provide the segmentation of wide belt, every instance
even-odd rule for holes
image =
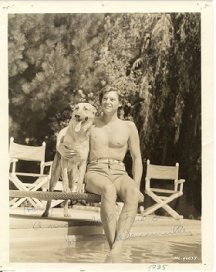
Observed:
[[[120,165],[124,166],[124,163],[122,161],[114,159],[108,158],[99,158],[95,160],[89,162],[89,164],[100,163],[105,163],[109,165],[113,163],[116,163]]]

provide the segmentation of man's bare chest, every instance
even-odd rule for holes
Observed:
[[[92,127],[91,134],[91,141],[94,145],[99,146],[119,147],[125,146],[127,144],[129,136],[128,130],[126,126],[124,125],[115,125],[111,126],[101,126],[103,127],[97,126]]]

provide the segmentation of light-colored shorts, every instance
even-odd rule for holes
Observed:
[[[128,175],[126,171],[124,163],[121,161],[116,160],[112,159],[99,159],[91,162],[87,165],[87,169],[85,177],[85,182],[87,183],[90,178],[92,179],[94,177],[91,175],[99,175],[103,176],[107,178],[111,181],[113,182],[119,178],[124,178],[132,180]]]

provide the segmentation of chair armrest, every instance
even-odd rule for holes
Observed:
[[[18,175],[16,176],[21,176],[36,177],[47,177],[48,175],[49,174],[44,174],[32,173],[18,172],[14,172],[14,174]]]
[[[14,163],[18,162],[18,159],[14,158],[10,158],[9,161],[9,163]]]
[[[11,168],[11,173],[13,173],[14,174],[16,170],[16,164],[18,161],[18,159],[14,158],[9,158],[9,172]],[[11,167],[11,163],[12,165],[12,170]]]
[[[185,181],[185,179],[178,179],[180,180],[176,180],[175,183],[175,190],[177,191],[180,184],[179,192],[182,194],[183,194],[183,185]]]
[[[46,162],[42,162],[42,164],[41,162],[42,166],[46,167],[44,166],[51,166],[53,162],[54,161],[50,161]]]
[[[185,181],[185,179],[180,179],[175,182],[179,184],[186,182]]]
[[[40,171],[41,174],[45,173],[44,172],[45,167],[49,167],[49,176],[51,173],[51,168],[53,161],[50,161],[46,162],[41,162]]]

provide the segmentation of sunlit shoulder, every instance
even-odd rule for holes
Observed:
[[[137,128],[134,122],[132,121],[127,120],[124,122],[126,122],[129,128],[133,130],[137,130]]]

